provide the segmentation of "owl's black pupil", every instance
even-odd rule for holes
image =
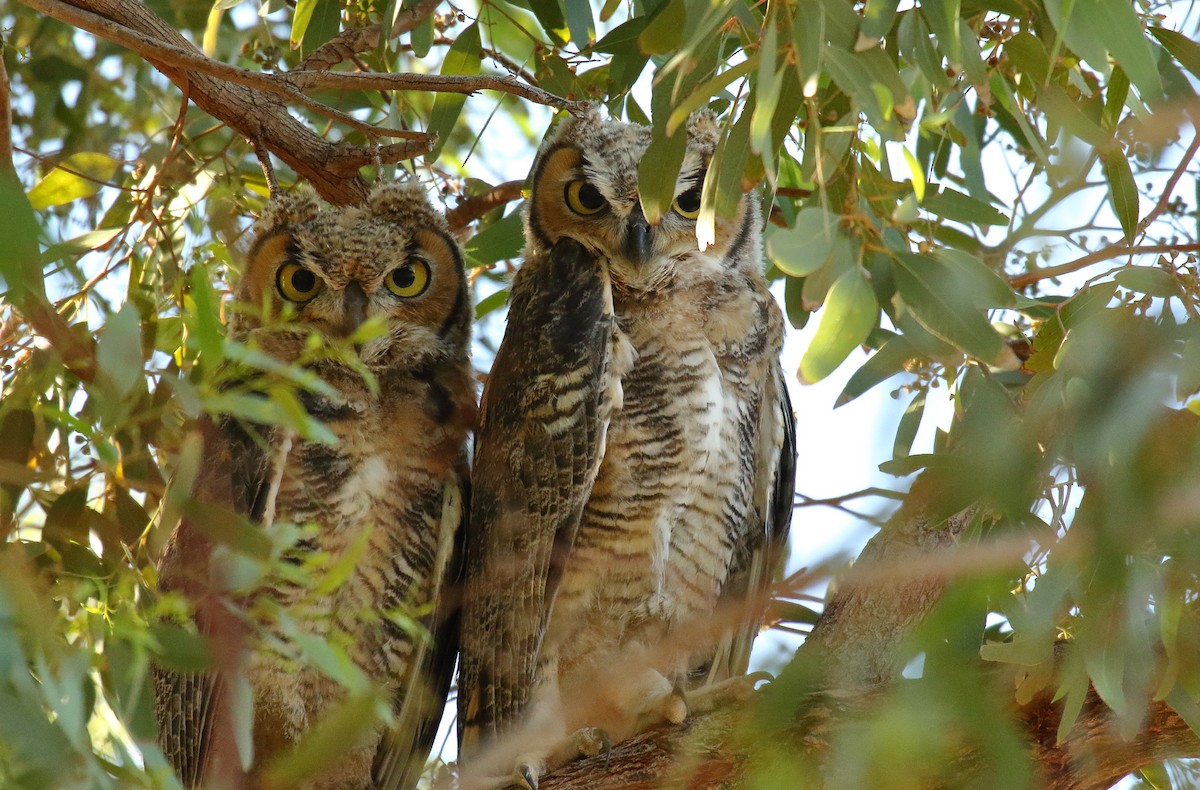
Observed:
[[[677,204],[682,211],[690,213],[699,210],[701,201],[701,196],[698,190],[689,190],[679,195],[677,199]]]
[[[401,289],[405,289],[411,287],[416,280],[416,276],[411,266],[405,265],[393,271],[392,276],[393,285]]]
[[[589,183],[585,183],[580,187],[578,195],[580,203],[586,208],[593,209],[601,207],[604,203],[604,198],[596,187]]]
[[[297,269],[291,277],[292,285],[298,293],[308,293],[316,287],[316,277],[312,272],[306,269]]]

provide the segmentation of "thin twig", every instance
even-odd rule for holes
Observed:
[[[359,53],[373,49],[380,44],[381,24],[345,30],[315,49],[301,61],[299,68],[306,70],[327,70]],[[433,12],[442,0],[421,0],[416,6],[398,12],[388,39],[393,39],[412,31]]]
[[[1071,273],[1096,263],[1125,255],[1159,254],[1200,252],[1200,243],[1182,244],[1146,245],[1142,246],[1122,244],[1109,245],[1079,258],[1056,266],[1048,267],[1009,278],[1010,285],[1016,290],[1041,281]]]
[[[1043,280],[1074,272],[1095,263],[1124,255],[1147,254],[1177,252],[1192,252],[1200,250],[1199,244],[1135,246],[1124,242],[1116,242],[1069,262],[1010,277],[1009,282],[1014,289],[1023,288]],[[1132,237],[1140,236],[1170,205],[1175,188],[1200,149],[1200,132],[1193,139],[1166,184],[1153,208],[1139,222]]]

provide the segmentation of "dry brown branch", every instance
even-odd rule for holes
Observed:
[[[357,175],[360,167],[376,162],[392,163],[423,154],[432,149],[433,137],[419,132],[385,130],[365,124],[306,96],[304,92],[331,89],[371,89],[434,91],[470,94],[479,90],[496,90],[555,107],[578,111],[582,104],[568,101],[511,77],[492,76],[464,77],[400,74],[339,74],[301,71],[282,74],[266,74],[245,70],[207,58],[187,39],[142,4],[122,0],[20,0],[47,15],[137,51],[189,95],[199,107],[282,159],[332,204],[359,203],[367,194],[367,184]],[[326,141],[289,114],[286,103],[293,103],[323,114],[372,137],[391,136],[410,140],[378,147],[340,145]]]
[[[379,45],[381,26],[372,25],[343,31],[324,44],[315,49],[300,62],[299,68],[303,70],[326,70],[363,52],[373,49]],[[411,8],[401,10],[394,21],[389,38],[396,38],[415,29],[440,4],[441,0],[422,0]]]
[[[1200,252],[1200,243],[1187,244],[1145,245],[1141,246],[1121,244],[1112,244],[1066,263],[1010,277],[1009,282],[1014,289],[1019,289],[1044,280],[1057,277],[1074,272],[1096,263],[1127,255],[1163,254],[1195,252]]]
[[[447,221],[452,231],[458,231],[498,207],[521,198],[524,180],[515,180],[496,185],[486,192],[466,198],[454,208],[446,212]]]

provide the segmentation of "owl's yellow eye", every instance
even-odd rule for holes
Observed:
[[[701,192],[699,188],[694,188],[686,191],[677,196],[674,201],[672,207],[678,214],[687,219],[696,219],[700,211],[701,203]]]
[[[566,187],[565,196],[568,206],[575,212],[582,215],[592,215],[598,213],[606,207],[607,203],[603,196],[595,186],[584,180],[571,181]]]
[[[430,280],[430,268],[426,262],[417,258],[413,258],[390,272],[387,276],[385,282],[389,291],[395,295],[404,298],[411,298],[421,295],[428,288]]]
[[[284,264],[277,272],[277,287],[282,296],[291,302],[304,303],[309,301],[319,294],[323,287],[323,283],[314,272],[299,264],[293,262]]]

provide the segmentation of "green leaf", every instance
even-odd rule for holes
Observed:
[[[15,302],[21,302],[29,295],[45,294],[42,270],[40,263],[38,239],[39,225],[37,217],[25,192],[16,178],[0,173],[0,239],[5,240],[0,246],[0,286],[6,290],[8,299]]]
[[[794,277],[804,277],[822,268],[833,258],[848,256],[853,241],[840,230],[840,218],[824,209],[810,207],[801,210],[791,228],[772,230],[767,237],[766,248],[768,256],[772,263],[784,273]]]
[[[570,39],[570,31],[565,18],[562,0],[521,0],[519,4],[531,10],[550,38],[558,44],[566,44]]]
[[[464,248],[470,267],[481,267],[500,261],[519,257],[524,243],[522,211],[518,209],[496,222],[492,223],[471,238]]]
[[[671,137],[659,132],[660,124],[653,126],[652,140],[638,165],[638,185],[640,201],[647,220],[653,225],[668,210],[675,196],[675,188],[686,150],[687,135],[681,130]]]
[[[1144,266],[1138,266],[1121,269],[1112,279],[1121,287],[1156,297],[1168,298],[1181,296],[1182,292],[1179,283],[1169,272],[1159,268]]]
[[[1006,225],[1009,221],[1008,217],[993,207],[968,195],[948,187],[940,187],[935,191],[927,191],[921,208],[949,220],[980,225]]]
[[[933,254],[936,259],[948,267],[951,277],[958,283],[957,288],[970,296],[973,305],[982,309],[1013,307],[1017,302],[1017,296],[1005,279],[975,256],[961,250],[946,248],[937,250]]]
[[[189,335],[195,339],[200,355],[201,362],[211,371],[224,359],[224,345],[219,313],[219,306],[206,272],[203,266],[195,266],[190,274],[190,286],[188,294],[194,309],[185,311],[184,318],[189,331]]]
[[[1163,87],[1151,48],[1144,35],[1142,25],[1131,3],[1126,0],[1049,0],[1044,4],[1050,20],[1068,46],[1101,73],[1108,73],[1109,65],[1106,55],[1110,52],[1114,61],[1120,64],[1145,101],[1155,101],[1163,96]]]
[[[921,388],[916,393],[899,421],[893,442],[892,454],[894,459],[907,458],[911,453],[911,449],[922,420],[927,399],[927,391]]]
[[[423,19],[410,33],[410,43],[414,56],[418,58],[425,58],[431,49],[435,33],[433,13]]]
[[[143,378],[143,361],[141,339],[141,324],[139,312],[132,303],[126,302],[117,313],[110,316],[100,332],[97,346],[96,357],[99,368],[115,385],[117,394],[122,396],[132,391]]]
[[[1050,66],[1049,55],[1045,48],[1043,42],[1029,32],[1022,32],[1004,41],[1003,45],[1005,53],[1020,72],[1029,76],[1038,84],[1044,84],[1048,79],[1050,72]]]
[[[668,0],[659,9],[638,38],[640,51],[644,54],[650,55],[671,53],[678,48],[683,39],[687,17],[687,13],[684,0]]]
[[[1105,102],[1101,117],[1101,124],[1105,131],[1111,132],[1115,130],[1122,114],[1128,95],[1130,84],[1124,70],[1118,66],[1113,69],[1105,95]]]
[[[1160,27],[1151,27],[1150,32],[1176,60],[1181,65],[1195,76],[1200,78],[1200,45],[1183,34],[1176,31]]]
[[[922,327],[936,337],[989,364],[998,364],[1007,349],[1001,338],[974,303],[974,295],[964,287],[964,281],[954,276],[953,270],[933,258],[906,253],[896,255],[894,271],[897,287],[905,306]]]
[[[860,29],[860,35],[869,40],[876,40],[881,39],[890,31],[895,19],[899,3],[898,0],[867,0]]]
[[[858,369],[850,378],[835,402],[834,409],[843,406],[857,398],[878,384],[903,371],[906,363],[910,360],[920,356],[916,349],[902,336],[893,336]]]
[[[481,43],[478,23],[473,23],[460,33],[448,50],[440,74],[445,75],[475,75],[481,71]],[[431,113],[428,129],[438,135],[438,141],[432,150],[425,157],[426,161],[433,162],[438,158],[460,116],[467,97],[463,94],[437,93]]]
[[[566,0],[566,18],[572,41],[578,49],[584,49],[590,44],[595,35],[595,24],[592,13],[590,0]]]
[[[814,337],[800,362],[800,377],[806,383],[814,383],[824,378],[841,364],[852,350],[863,342],[878,321],[879,309],[874,293],[859,267],[854,267],[838,278],[830,289],[820,316],[820,321]]]
[[[341,7],[340,0],[317,0],[316,6],[302,38],[300,40],[300,49],[305,52],[310,52],[330,40],[340,31],[341,23]],[[381,37],[381,45],[386,46],[387,40]]]
[[[80,255],[101,248],[117,237],[124,233],[125,228],[109,228],[86,232],[61,243],[52,245],[43,252],[40,259],[43,266],[66,258]]]
[[[98,192],[103,183],[112,179],[120,164],[107,155],[91,152],[81,152],[69,156],[30,190],[28,197],[30,203],[35,210],[40,210],[90,196]]]
[[[1114,212],[1117,216],[1128,242],[1132,243],[1137,232],[1139,217],[1139,203],[1138,192],[1128,160],[1122,151],[1114,146],[1100,156],[1108,187],[1108,196]]]
[[[321,0],[297,0],[295,7],[290,35],[290,44],[293,49],[299,49],[317,4]],[[212,55],[207,46],[208,35],[206,31],[206,54]]]
[[[505,288],[497,291],[484,298],[477,303],[475,309],[475,319],[477,321],[495,310],[503,307],[507,302],[510,293],[509,289]]]

